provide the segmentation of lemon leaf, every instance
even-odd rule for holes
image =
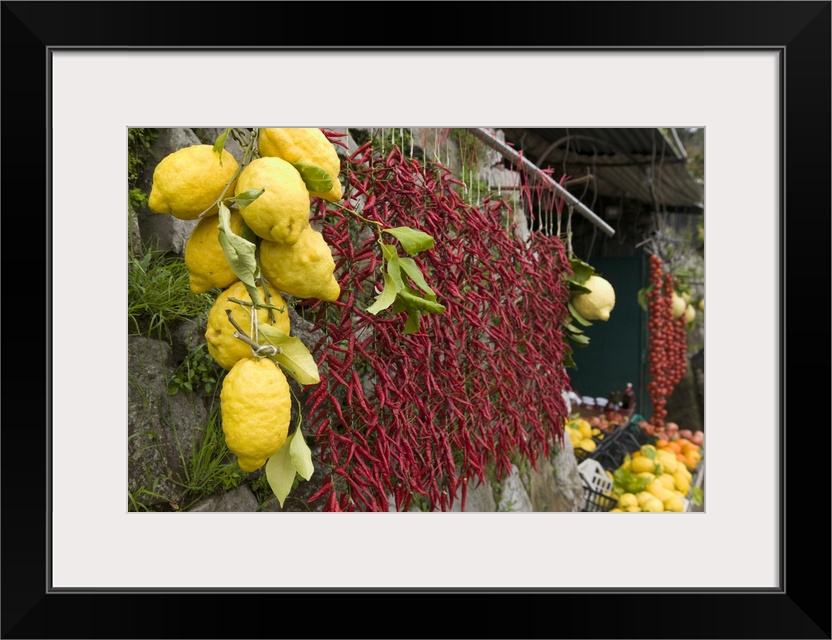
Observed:
[[[256,248],[255,244],[235,234],[230,226],[230,211],[224,203],[220,202],[218,215],[219,241],[227,261],[233,272],[245,285],[254,303],[259,303],[259,296],[255,281],[259,276],[259,267],[256,260]]]
[[[571,333],[567,333],[567,337],[572,340],[576,343],[583,346],[589,345],[590,340],[587,336],[583,335],[575,334]]]
[[[412,334],[418,332],[420,327],[421,315],[421,311],[414,309],[408,309],[407,314],[407,318],[403,332],[406,334]]]
[[[572,355],[573,351],[571,347],[565,344],[564,347],[563,364],[564,368],[569,368],[577,370],[578,368],[574,360]]]
[[[226,141],[231,129],[227,128],[224,132],[217,137],[214,143],[213,147],[213,151],[219,156],[220,166],[222,166],[222,154]]]
[[[571,301],[567,301],[567,306],[570,313],[575,320],[580,324],[585,327],[592,326],[592,322],[583,317],[575,308]]]
[[[404,290],[405,285],[401,275],[401,267],[400,258],[395,255],[387,260],[386,268],[388,273],[395,285],[397,291]]]
[[[392,260],[397,258],[397,249],[395,245],[383,243],[379,243],[382,249],[383,257],[387,260]]]
[[[237,196],[226,198],[227,201],[236,203],[240,207],[244,208],[248,206],[253,202],[261,195],[265,192],[265,188],[257,189],[251,188]]]
[[[436,294],[427,283],[420,269],[416,263],[412,258],[399,258],[398,262],[401,268],[419,288],[427,294],[427,299],[436,301]]]
[[[639,305],[644,311],[648,311],[648,301],[650,293],[652,292],[655,286],[655,283],[651,283],[648,287],[640,289],[637,293],[637,301]]]
[[[295,479],[296,469],[291,459],[288,443],[287,441],[277,452],[269,458],[265,466],[265,471],[268,482],[279,502],[282,508],[286,498],[291,490]]]
[[[384,286],[382,292],[377,296],[375,301],[371,306],[366,309],[367,312],[374,315],[387,308],[395,301],[398,292],[398,288],[393,279],[388,273],[382,273],[384,280]]]
[[[270,357],[300,384],[305,385],[320,383],[320,377],[318,368],[310,352],[299,338],[288,335],[274,326],[264,323],[258,323],[258,343],[262,345],[271,345],[279,348],[280,352]]]
[[[404,290],[398,292],[398,295],[402,301],[408,308],[429,313],[440,314],[446,310],[445,306],[435,301],[427,299],[417,295],[415,291],[406,287]]]
[[[332,179],[325,170],[317,166],[305,163],[297,162],[291,163],[300,174],[309,192],[328,192],[333,186]]]
[[[288,446],[290,459],[294,468],[300,476],[307,480],[312,476],[314,469],[311,450],[308,446],[300,430],[296,430],[290,437],[284,446]]]
[[[572,258],[570,262],[576,283],[581,284],[584,282],[595,273],[595,269],[587,263],[577,258]]]
[[[574,325],[570,323],[566,323],[566,327],[569,332],[573,334],[582,334],[585,332]]]
[[[579,282],[571,277],[565,277],[569,285],[570,292],[574,294],[579,293],[592,293],[591,289],[587,288],[581,283],[586,281]]]
[[[424,232],[407,227],[386,228],[381,231],[392,235],[397,238],[404,249],[410,255],[415,255],[423,251],[434,248],[435,245],[433,237]]]
[[[691,499],[694,505],[702,507],[704,497],[704,493],[701,487],[694,486],[691,491]]]

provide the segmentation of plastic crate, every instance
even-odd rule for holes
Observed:
[[[613,481],[608,477],[604,468],[597,460],[587,459],[580,463],[578,467],[584,489],[584,505],[582,511],[587,512],[606,512],[616,506],[617,498],[608,495],[613,489]]]

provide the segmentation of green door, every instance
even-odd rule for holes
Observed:
[[[624,390],[628,382],[632,382],[636,397],[636,414],[649,415],[649,397],[646,391],[646,368],[647,313],[638,305],[638,292],[646,281],[647,261],[644,254],[632,257],[612,258],[595,258],[590,261],[597,274],[609,281],[616,292],[616,302],[608,321],[594,321],[591,327],[585,327],[585,334],[591,342],[586,347],[573,344],[573,359],[578,369],[567,369],[574,391],[582,396],[606,397],[612,392],[619,392]]]

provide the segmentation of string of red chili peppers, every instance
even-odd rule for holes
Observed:
[[[308,502],[325,501],[324,510],[364,511],[389,510],[408,510],[417,495],[433,510],[451,510],[458,494],[463,511],[470,481],[486,482],[486,468],[492,463],[499,479],[510,472],[514,453],[524,457],[536,468],[540,456],[549,454],[555,442],[563,443],[563,426],[567,410],[560,390],[570,388],[563,366],[564,348],[563,329],[570,294],[563,277],[570,269],[564,245],[558,237],[533,233],[528,245],[506,230],[501,215],[511,215],[506,202],[487,199],[477,208],[467,205],[457,191],[461,183],[441,164],[424,165],[395,148],[383,158],[368,142],[345,159],[344,203],[386,227],[409,226],[434,236],[436,247],[414,257],[446,310],[442,315],[423,314],[420,332],[403,335],[405,315],[386,310],[377,316],[366,313],[380,285],[380,250],[368,226],[321,200],[312,216],[323,221],[323,234],[332,251],[344,296],[330,305],[312,304],[323,337],[312,351],[322,373],[305,402],[306,429],[320,446],[320,462],[330,475]]]
[[[687,369],[687,340],[684,315],[677,319],[672,318],[672,297],[674,289],[672,273],[664,273],[662,260],[657,256],[652,254],[649,259],[649,280],[653,286],[648,296],[648,371],[650,379],[647,386],[653,408],[650,422],[659,430],[664,429],[664,420],[667,416],[667,399],[684,376]]]

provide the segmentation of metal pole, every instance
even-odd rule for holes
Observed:
[[[481,128],[471,128],[470,130],[473,135],[491,148],[495,150],[508,159],[520,163],[548,187],[561,194],[567,202],[573,205],[578,212],[609,237],[614,236],[615,230],[588,208],[578,199],[534,164],[519,153],[497,140],[495,136]]]

